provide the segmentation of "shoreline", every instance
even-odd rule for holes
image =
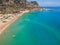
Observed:
[[[11,24],[14,23],[16,20],[23,15],[24,13],[28,13],[29,12],[29,10],[21,11],[20,13],[17,13],[17,14],[10,14],[13,15],[12,19],[11,19],[4,24],[3,24],[3,26],[0,28],[0,36],[6,30],[6,28],[8,28]],[[6,15],[9,15],[9,14],[6,14]],[[13,18],[13,17],[15,17]],[[15,15],[15,16],[14,15]],[[0,23],[1,24],[1,23]]]

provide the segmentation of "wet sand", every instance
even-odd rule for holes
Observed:
[[[29,12],[29,10],[24,10],[26,11],[21,11],[20,13],[16,14],[11,14],[12,15],[13,15],[10,20],[9,18],[8,21],[5,23],[0,22],[0,36],[6,29],[7,28],[16,20],[25,13]],[[6,14],[6,15],[10,15],[10,14]]]

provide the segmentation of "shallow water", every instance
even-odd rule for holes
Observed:
[[[16,21],[9,27],[8,27],[4,33],[0,36],[0,45],[60,45],[60,11],[41,11],[43,12],[39,11],[34,11],[36,12],[28,12],[30,13],[25,14]]]

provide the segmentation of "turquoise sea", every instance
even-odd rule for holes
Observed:
[[[34,11],[33,13],[33,11],[25,14],[22,16],[16,21],[12,24],[11,25],[11,26],[6,29],[6,32],[5,30],[1,36],[0,34],[0,45],[60,45],[60,8],[49,8],[53,10],[51,11]]]

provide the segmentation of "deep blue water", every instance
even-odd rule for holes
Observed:
[[[53,10],[51,11],[40,11],[30,12],[25,14],[21,17],[15,22],[7,29],[6,30],[0,37],[0,45],[60,45],[60,7],[59,9],[57,8],[52,8]],[[51,8],[50,8],[50,9],[51,9]]]

